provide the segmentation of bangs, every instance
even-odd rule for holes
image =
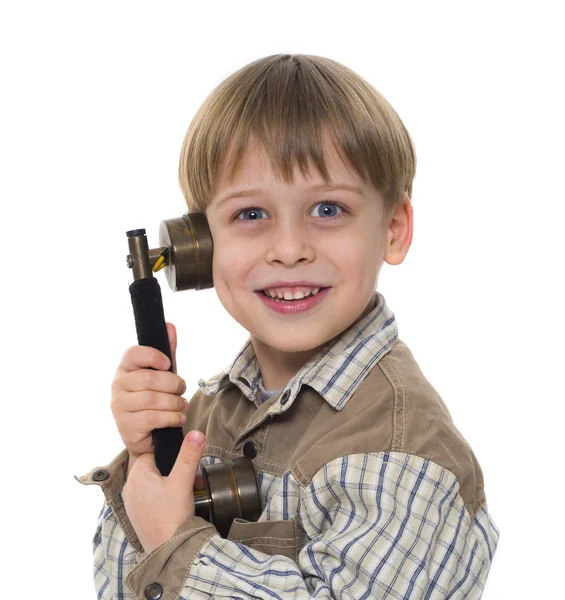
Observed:
[[[347,67],[324,57],[285,54],[269,56],[251,63],[233,74],[216,87],[197,112],[188,130],[182,147],[179,168],[179,184],[190,210],[205,211],[210,203],[221,170],[229,182],[235,177],[247,149],[257,143],[265,153],[276,176],[287,184],[294,183],[294,171],[297,166],[306,178],[314,167],[326,183],[333,183],[324,159],[324,144],[329,140],[334,146],[345,165],[364,181],[372,184],[382,195],[385,201],[385,213],[389,213],[401,199],[405,191],[410,198],[416,163],[415,153],[410,136],[393,108],[375,89]]]

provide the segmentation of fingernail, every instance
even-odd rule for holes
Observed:
[[[193,430],[195,431],[191,431],[188,435],[188,441],[192,444],[198,446],[202,446],[204,442],[204,435],[201,431]]]
[[[183,402],[184,406],[184,410],[186,410],[187,409],[189,404],[187,400],[184,400]]]

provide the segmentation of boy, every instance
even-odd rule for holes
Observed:
[[[412,240],[411,194],[416,162],[411,138],[391,105],[361,77],[335,61],[310,55],[274,55],[251,63],[223,81],[200,108],[187,132],[181,153],[179,181],[190,210],[205,211],[214,242],[213,283],[222,305],[251,335],[227,369],[200,384],[186,411],[183,433],[201,431],[199,447],[196,432],[185,439],[173,471],[166,479],[155,469],[151,447],[151,429],[179,425],[185,382],[161,363],[164,356],[155,349],[137,346],[126,351],[113,382],[112,408],[125,448],[106,468],[96,467],[78,481],[101,486],[106,497],[94,538],[95,584],[100,598],[409,598],[481,598],[500,533],[487,510],[481,469],[471,449],[454,424],[447,407],[421,371],[408,347],[399,339],[396,318],[375,286],[383,261],[395,266],[404,260]],[[192,489],[201,482],[196,467],[239,456],[253,459],[264,510],[257,522],[235,520],[225,540],[210,523],[194,515]],[[168,323],[172,354],[176,350],[176,330]]]

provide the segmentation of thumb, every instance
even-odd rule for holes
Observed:
[[[167,333],[168,335],[171,353],[172,362],[173,368],[173,373],[177,374],[176,356],[177,342],[177,335],[176,328],[171,322],[166,322]]]
[[[197,430],[191,430],[185,437],[182,444],[174,465],[169,475],[169,480],[173,480],[173,485],[181,485],[192,491],[195,482],[198,469],[203,453],[205,441],[205,435],[201,432]]]

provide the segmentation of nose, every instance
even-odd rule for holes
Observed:
[[[279,227],[274,228],[272,235],[269,238],[267,244],[266,260],[269,262],[280,262],[288,266],[292,266],[298,262],[312,261],[315,256],[315,250],[313,244],[313,237],[307,226],[296,223],[285,222],[281,223]]]

